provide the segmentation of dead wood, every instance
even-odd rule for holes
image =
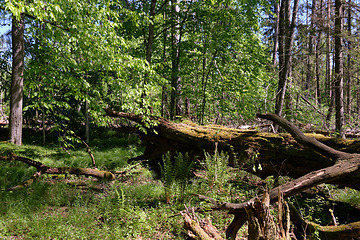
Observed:
[[[275,224],[274,219],[270,212],[270,208],[269,210],[270,203],[267,191],[263,196],[264,196],[262,201],[257,198],[253,201],[248,202],[245,208],[246,216],[247,214],[249,240],[267,240],[280,239],[280,233],[276,223]]]
[[[97,169],[85,168],[60,167],[50,167],[45,165],[40,162],[33,160],[29,158],[18,156],[14,154],[10,154],[9,156],[0,156],[0,160],[15,160],[23,162],[31,166],[36,167],[37,171],[31,178],[16,186],[10,188],[7,190],[16,190],[24,188],[30,185],[38,178],[43,174],[73,174],[78,176],[82,175],[95,177],[99,179],[110,180],[115,180],[115,175],[108,171],[102,171]]]
[[[223,240],[223,239],[218,230],[214,227],[209,219],[205,219],[201,221],[199,221],[197,217],[196,217],[193,209],[185,207],[185,210],[181,212],[182,217],[183,215],[185,227],[190,231],[192,232],[188,233],[189,237],[202,240]]]
[[[360,222],[356,222],[344,225],[322,226],[313,222],[307,220],[302,217],[297,209],[293,205],[289,203],[290,211],[290,215],[291,219],[294,224],[295,228],[295,233],[300,237],[307,239],[306,236],[312,236],[317,230],[321,239],[335,240],[342,239],[350,239],[355,238],[360,236]]]
[[[169,152],[173,154],[177,151],[185,153],[187,151],[192,158],[203,158],[204,150],[210,153],[214,151],[216,142],[218,145],[218,150],[228,152],[230,157],[230,163],[263,178],[273,175],[274,176],[284,175],[296,178],[303,176],[311,172],[328,167],[333,166],[339,157],[347,153],[355,153],[359,152],[360,146],[360,141],[356,140],[348,140],[332,138],[319,134],[304,134],[296,128],[293,128],[293,135],[285,133],[277,134],[248,130],[234,129],[216,125],[200,126],[189,121],[178,123],[172,122],[160,117],[151,117],[149,118],[157,124],[145,133],[137,131],[139,136],[146,147],[144,154],[134,159],[137,160],[149,160],[149,165],[157,167],[158,163],[162,161],[162,157],[165,153]],[[360,174],[349,174],[340,178],[334,178],[332,183],[343,187],[347,186],[355,189],[360,190]],[[138,115],[114,111],[106,108],[106,112],[109,116],[125,118],[135,122],[141,125],[146,126],[143,121],[143,117]],[[264,119],[273,120],[279,120],[271,114],[264,115],[258,115]],[[284,122],[281,126],[287,130],[291,129],[292,124]],[[261,165],[261,170],[257,169],[254,171],[254,164]]]
[[[153,128],[158,134],[149,133],[139,136],[147,143],[145,154],[138,159],[146,159],[157,162],[165,152],[184,151],[189,152],[195,155],[205,150],[211,152],[217,142],[219,151],[224,150],[230,153],[232,165],[240,165],[243,169],[255,173],[251,170],[254,164],[261,164],[262,171],[255,172],[258,176],[281,175],[286,175],[297,179],[270,190],[268,199],[270,204],[279,200],[280,193],[285,198],[301,192],[322,183],[331,183],[360,190],[360,155],[356,153],[360,150],[360,141],[342,140],[331,138],[316,134],[304,134],[296,127],[286,120],[274,114],[257,114],[259,118],[272,121],[286,130],[290,134],[277,134],[263,133],[252,130],[245,130],[231,129],[220,126],[201,126],[191,123],[174,123],[161,118],[151,118],[157,123]],[[256,197],[245,203],[236,204],[232,203],[221,203],[207,197],[214,205],[214,209],[221,209],[226,210],[235,215],[234,219],[227,230],[227,239],[235,239],[237,231],[245,223],[244,219],[251,219],[253,215],[249,214],[244,218],[249,210],[248,206],[257,201]],[[112,111],[108,109],[107,114],[114,117],[124,117],[141,124],[143,120],[141,116]],[[247,161],[255,158],[255,162]],[[252,209],[260,208],[253,205]]]
[[[279,200],[280,192],[285,198],[305,190],[322,183],[331,183],[350,175],[354,176],[359,176],[360,168],[360,154],[351,154],[333,149],[321,143],[314,138],[309,137],[305,135],[291,123],[273,114],[259,114],[258,117],[271,120],[286,130],[301,144],[314,151],[331,158],[335,164],[332,166],[315,171],[313,171],[299,178],[279,186],[271,190],[268,197],[270,203],[273,203]],[[252,221],[253,216],[249,214],[248,206],[257,202],[257,197],[247,202],[239,204],[227,203],[220,203],[212,199],[207,198],[208,199],[213,203],[215,208],[229,210],[230,213],[236,214],[237,218],[234,218],[233,222],[238,221],[239,223],[240,216],[246,212],[248,221]],[[343,229],[338,231],[334,230],[335,227],[329,228],[333,230],[325,231],[328,236],[331,232],[336,232],[336,236],[340,236],[340,239],[344,239],[342,235],[348,236],[349,232],[349,227],[337,226],[336,230]],[[242,226],[235,226],[231,224],[232,229],[231,231],[232,235],[227,238],[235,240],[236,236],[234,229],[238,229]],[[354,232],[359,233],[356,231],[358,224],[354,223],[351,228],[352,229],[351,234]],[[260,208],[259,206],[254,208],[256,209]],[[203,195],[201,198],[206,199]],[[323,226],[321,229],[326,230]],[[240,222],[242,225],[244,222]]]

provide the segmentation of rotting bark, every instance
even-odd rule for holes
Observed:
[[[183,215],[185,228],[186,228],[191,232],[188,232],[189,237],[196,239],[205,240],[223,240],[223,239],[218,230],[214,227],[209,219],[206,219],[199,221],[194,212],[194,208],[187,208],[185,205],[185,210],[181,212],[182,217]]]
[[[45,165],[40,162],[33,160],[29,158],[18,156],[14,154],[10,154],[9,156],[0,156],[0,160],[14,160],[23,162],[27,164],[36,168],[37,170],[31,178],[16,186],[12,187],[6,190],[18,190],[29,186],[30,185],[43,174],[73,174],[78,176],[82,175],[95,177],[99,179],[109,180],[110,181],[115,180],[115,175],[108,171],[104,171],[96,169],[86,168],[59,167],[50,167]]]
[[[270,206],[269,196],[267,192],[265,192],[262,201],[257,198],[253,201],[248,202],[247,206],[245,207],[245,211],[247,216],[248,224],[248,240],[264,240],[283,239],[277,225],[274,220],[274,217],[270,214],[270,210],[269,206]]]
[[[297,142],[296,139],[289,134],[283,133],[277,134],[255,131],[257,130],[244,130],[228,128],[217,125],[200,126],[188,121],[177,123],[172,122],[160,117],[153,117],[150,119],[158,124],[152,128],[157,132],[157,134],[150,130],[145,134],[139,130],[137,133],[146,146],[144,154],[131,160],[148,160],[152,166],[158,166],[158,162],[162,162],[162,155],[168,152],[175,154],[176,151],[183,152],[188,152],[190,156],[195,157],[202,158],[204,150],[211,153],[215,148],[215,143],[218,143],[218,151],[228,151],[230,158],[230,164],[241,167],[244,170],[262,177],[284,175],[296,178],[303,176],[310,172],[329,167],[334,165],[337,158],[342,154],[346,154],[338,150],[350,153],[356,153],[360,148],[360,141],[331,138],[320,134],[302,134],[300,130],[296,131],[294,136],[300,133],[307,138],[307,142]],[[341,186],[347,186],[355,189],[360,190],[360,174],[347,175],[339,179],[334,179],[332,183]],[[109,116],[126,118],[139,124],[143,124],[143,120],[141,116],[129,113],[117,112],[106,108],[106,112]],[[262,170],[257,170],[255,173],[253,169],[254,164],[261,164]],[[290,127],[283,126],[286,130]],[[316,139],[319,143],[315,143]]]

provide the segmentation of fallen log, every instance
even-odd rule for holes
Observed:
[[[27,187],[30,185],[43,174],[73,174],[78,176],[82,175],[95,177],[99,179],[109,180],[110,181],[115,180],[115,175],[108,171],[104,171],[96,169],[88,168],[83,168],[61,167],[50,167],[45,165],[38,161],[33,160],[29,158],[18,156],[14,154],[10,154],[9,156],[0,156],[0,160],[14,160],[23,162],[27,164],[36,168],[37,170],[30,179],[26,180],[22,183],[16,186],[9,188],[10,191],[17,190]]]
[[[146,147],[144,154],[134,159],[141,160],[146,159],[156,168],[161,161],[163,155],[168,152],[175,154],[176,151],[183,152],[188,152],[190,156],[202,158],[204,151],[212,153],[215,148],[215,143],[218,143],[218,151],[228,151],[230,163],[234,166],[240,167],[244,170],[252,173],[264,178],[271,175],[276,176],[283,175],[298,178],[305,175],[310,172],[329,167],[334,165],[338,156],[339,152],[355,153],[360,151],[360,140],[349,140],[333,138],[318,134],[302,134],[308,139],[309,145],[305,142],[300,143],[290,134],[286,133],[276,134],[251,130],[234,129],[216,125],[200,126],[190,122],[175,123],[160,117],[149,117],[155,124],[146,134],[138,130],[137,133]],[[348,187],[360,190],[360,174],[354,174],[332,179],[332,183],[344,187]],[[135,114],[114,111],[110,109],[106,109],[107,115],[114,117],[119,117],[128,119],[146,127],[143,117]],[[314,138],[319,144],[310,145]],[[262,168],[254,168],[254,165],[259,166]],[[263,114],[258,116],[265,118]],[[327,147],[326,152],[322,149]],[[328,155],[327,150],[331,152]],[[286,129],[286,125],[282,126]]]
[[[269,192],[269,202],[273,203],[279,200],[280,192],[284,198],[288,197],[322,183],[331,183],[345,179],[349,176],[360,176],[360,154],[342,152],[329,147],[321,143],[314,138],[305,135],[291,123],[273,114],[262,114],[258,117],[271,120],[286,130],[302,145],[332,159],[335,165],[315,171],[313,171],[299,178],[279,186],[273,189]],[[225,209],[234,214],[235,216],[233,222],[227,229],[227,239],[235,239],[237,232],[245,222],[244,217],[245,212],[250,203],[256,202],[257,198],[253,198],[247,202],[239,204],[227,203],[220,203],[212,199],[210,199],[217,209]],[[347,226],[326,227],[316,226],[316,229],[323,232],[327,239],[345,239],[349,236],[353,236],[354,234],[358,234],[358,223],[354,223]],[[198,196],[204,200],[208,197],[202,196]]]
[[[233,165],[240,165],[246,170],[251,171],[254,164],[261,164],[261,169],[254,173],[260,176],[276,175],[287,175],[296,179],[271,190],[268,197],[270,204],[278,201],[279,196],[288,197],[322,183],[331,183],[360,190],[360,154],[356,153],[360,150],[359,141],[336,139],[314,134],[304,134],[296,127],[288,121],[273,114],[259,114],[257,117],[273,121],[291,134],[278,134],[262,133],[257,131],[230,129],[219,126],[200,126],[190,123],[174,123],[161,118],[151,118],[157,124],[153,127],[157,134],[153,133],[141,135],[146,142],[146,150],[142,158],[147,158],[156,162],[159,157],[166,152],[183,151],[197,153],[204,150],[211,151],[217,142],[219,150],[225,150],[231,152]],[[257,197],[247,202],[239,204],[229,203],[220,203],[212,199],[215,208],[226,210],[235,215],[234,219],[227,229],[227,239],[236,239],[236,235],[241,226],[252,216],[245,213],[248,206],[255,202]],[[349,226],[345,227],[337,226],[335,231],[325,231],[326,227],[317,227],[323,229],[326,233],[326,237],[333,239],[343,239],[357,232],[357,222],[350,226],[354,229],[349,233]],[[113,111],[108,109],[107,114],[114,117],[125,117],[142,125],[143,117]],[[250,159],[256,161],[248,161]]]
[[[310,236],[317,230],[321,239],[330,239],[334,240],[343,239],[352,239],[360,236],[360,222],[356,222],[344,225],[334,226],[322,226],[313,222],[307,220],[302,218],[298,210],[291,204],[289,204],[290,208],[290,216],[294,225],[296,230],[301,234],[298,235],[305,235],[304,238],[305,240],[307,235]]]

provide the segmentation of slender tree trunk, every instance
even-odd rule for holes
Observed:
[[[204,120],[206,101],[206,90],[207,84],[206,69],[206,65],[207,61],[206,54],[207,49],[206,47],[206,43],[202,43],[204,44],[203,58],[202,65],[202,90],[201,95],[202,93],[201,111],[201,115],[199,119],[200,119],[200,124],[204,124]]]
[[[349,37],[348,43],[348,47],[347,52],[348,50],[347,57],[347,72],[346,77],[347,75],[346,90],[346,113],[347,123],[351,124],[351,95],[352,75],[351,77],[352,70],[352,58],[351,54],[352,44],[351,40],[352,36],[351,30],[352,26],[351,22],[352,20],[351,11],[351,0],[348,0],[348,4],[349,6],[347,10],[348,15],[347,18],[348,23],[347,26],[348,33],[347,33]]]
[[[89,107],[89,103],[86,99],[85,101],[85,139],[86,143],[90,144],[89,143],[90,137],[90,124]]]
[[[165,118],[170,118],[170,115],[168,105],[168,90],[166,84],[164,84],[162,88],[162,92],[161,111],[161,116]],[[163,32],[163,64],[166,65],[167,61],[167,53],[166,49],[167,43],[167,31],[166,28]],[[166,21],[167,17],[166,13],[164,12],[163,16],[165,21]]]
[[[289,0],[282,0],[280,8],[279,31],[279,79],[277,95],[276,96],[275,113],[280,116],[282,115],[283,107],[284,105],[287,82],[290,75],[292,58],[292,50],[294,38],[295,26],[298,9],[299,0],[294,0],[292,15],[291,24],[290,21],[290,8],[291,8]]]
[[[310,16],[310,21],[309,37],[308,46],[307,65],[307,70],[305,86],[306,95],[305,93],[306,98],[308,98],[310,94],[310,86],[312,81],[313,75],[313,66],[312,61],[314,50],[313,46],[314,44],[314,15],[316,0],[313,0],[312,2],[312,6]]]
[[[320,53],[321,39],[322,31],[318,29],[320,29],[319,23],[317,27],[318,35],[316,36],[315,63],[316,82],[316,98],[317,104],[321,105],[321,98],[320,79]],[[319,18],[322,19],[323,14],[323,0],[320,0],[320,5],[318,9],[320,9],[320,14]]]
[[[328,0],[327,5],[327,9],[326,13],[327,17],[326,26],[326,79],[325,90],[327,94],[329,97],[329,103],[331,106],[332,98],[332,90],[331,71],[331,31],[330,27],[331,9],[331,0]]]
[[[341,35],[343,31],[343,5],[341,0],[335,0],[335,60],[335,99],[336,121],[336,130],[339,134],[339,137],[344,138],[344,133],[343,129],[344,121],[344,117],[343,94],[344,96],[343,89],[343,39]]]
[[[171,2],[172,22],[172,31],[171,35],[172,41],[172,64],[171,85],[172,89],[171,89],[170,112],[170,118],[174,120],[176,116],[182,115],[182,102],[181,95],[182,87],[181,78],[179,74],[180,72],[180,45],[179,47],[181,36],[179,28],[179,21],[177,15],[179,11],[178,0],[174,0]]]
[[[357,117],[360,118],[360,78],[358,73],[357,76],[358,74],[357,87],[356,91],[357,101]]]
[[[13,58],[12,65],[11,90],[10,109],[10,120],[9,124],[10,140],[13,143],[17,145],[22,145],[22,130],[23,116],[22,112],[23,106],[23,84],[24,62],[24,31],[25,27],[24,20],[24,16],[22,13],[20,19],[16,19],[13,15],[12,24],[12,54]]]
[[[148,36],[146,44],[146,59],[149,64],[151,63],[152,55],[152,49],[154,38],[154,23],[155,9],[157,0],[151,0],[150,7],[150,22],[148,32]]]
[[[275,1],[275,12],[276,16],[275,21],[275,25],[273,41],[274,41],[273,54],[272,61],[273,59],[273,66],[276,66],[276,58],[278,49],[279,41],[278,43],[279,35],[279,20],[280,6],[278,2],[279,1]]]

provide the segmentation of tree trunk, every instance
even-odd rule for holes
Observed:
[[[307,65],[307,71],[306,76],[305,87],[306,95],[305,93],[306,98],[308,98],[310,94],[311,90],[310,88],[313,77],[313,59],[314,47],[313,49],[314,43],[314,37],[315,39],[314,32],[315,28],[314,27],[314,23],[315,19],[314,19],[316,0],[313,0],[312,3],[311,11],[310,16],[310,26],[308,40],[308,46]]]
[[[332,6],[331,0],[327,0],[326,17],[326,39],[326,71],[325,90],[327,97],[328,95],[329,102],[328,100],[329,108],[326,120],[328,127],[333,109],[334,96],[333,98],[333,86],[331,74],[331,30],[330,25],[331,19],[331,4]]]
[[[347,121],[346,121],[349,125],[351,122],[351,97],[352,73],[352,63],[353,65],[351,49],[352,49],[352,41],[351,43],[352,34],[351,29],[352,31],[352,19],[351,12],[352,10],[350,6],[352,5],[351,0],[348,0],[348,4],[347,13],[348,13],[347,20],[347,32],[349,40],[348,39],[347,60],[347,66],[346,73],[347,71],[346,77],[347,75],[346,88],[346,115]]]
[[[168,93],[169,91],[166,84],[164,84],[162,88],[162,92],[161,109],[161,116],[165,118],[170,118],[170,109],[168,106]],[[167,31],[168,30],[164,29],[163,34],[163,63],[165,66],[167,62],[166,49],[167,35]],[[167,17],[166,13],[164,12],[163,16],[165,21],[166,21]]]
[[[37,170],[35,174],[31,178],[16,186],[10,188],[7,190],[18,190],[29,186],[38,178],[43,174],[73,174],[78,176],[81,175],[95,177],[99,179],[108,180],[115,180],[115,175],[108,171],[104,171],[96,169],[86,168],[59,167],[49,167],[45,165],[40,162],[24,157],[17,156],[17,155],[12,154],[8,157],[0,156],[0,160],[14,160],[23,162],[27,164],[36,168]]]
[[[290,0],[282,0],[280,9],[279,30],[279,77],[278,90],[276,95],[275,112],[277,115],[281,116],[282,114],[285,98],[286,88],[288,77],[290,76],[292,57],[292,50],[294,38],[296,18],[297,17],[298,7],[299,2],[296,0],[294,2],[291,23],[290,20]]]
[[[148,32],[148,36],[146,44],[146,59],[149,64],[151,64],[152,54],[152,49],[154,38],[154,25],[155,9],[157,0],[151,0],[150,7],[150,16],[149,18],[150,20]]]
[[[178,0],[173,0],[171,4],[172,22],[172,30],[171,34],[172,42],[172,65],[171,84],[171,88],[170,111],[170,119],[174,120],[177,116],[182,115],[182,101],[181,96],[182,86],[180,74],[180,46],[181,36],[179,22],[177,14],[180,10],[178,4]]]
[[[280,6],[278,2],[279,1],[275,1],[274,5],[276,18],[275,19],[274,35],[273,38],[274,43],[273,52],[272,60],[273,62],[273,66],[276,66],[276,60],[278,48],[279,42],[279,20]]]
[[[343,40],[342,36],[343,28],[343,7],[342,0],[335,0],[335,60],[334,58],[335,64],[335,99],[336,121],[336,130],[339,135],[339,137],[344,138],[344,133],[343,129],[344,121],[344,105],[343,101],[344,97],[343,88]]]
[[[279,200],[282,196],[285,198],[323,183],[333,183],[336,181],[340,181],[349,176],[360,176],[360,154],[352,154],[333,149],[311,137],[304,135],[301,131],[288,121],[274,114],[257,114],[259,118],[270,120],[275,122],[291,134],[292,136],[297,142],[306,147],[333,159],[335,164],[319,170],[310,172],[303,176],[274,188],[269,192],[269,196],[263,195],[270,203],[274,203]],[[244,224],[244,221],[238,221],[247,211],[248,206],[257,201],[258,197],[252,199],[244,203],[233,203],[219,202],[213,199],[199,195],[199,199],[208,199],[214,204],[214,208],[226,210],[235,215],[234,221]],[[354,223],[345,226],[328,228],[319,226],[318,228],[325,232],[326,239],[349,239],[347,237],[358,236],[360,229],[360,223]],[[232,230],[226,231],[232,233],[232,235],[228,236],[228,239],[235,239],[237,230],[242,226],[230,224]],[[273,239],[278,239],[278,236],[273,236]]]
[[[320,79],[320,73],[321,69],[320,62],[320,57],[321,53],[320,52],[321,44],[321,40],[322,32],[320,29],[319,23],[317,21],[317,26],[316,31],[317,29],[318,34],[316,37],[315,56],[315,65],[316,85],[316,98],[317,104],[321,105],[321,98]],[[320,14],[319,18],[322,19],[323,14],[323,0],[320,0],[320,4],[319,8],[320,10]]]
[[[22,13],[19,20],[13,15],[12,24],[12,54],[13,58],[12,65],[11,88],[10,111],[9,127],[10,139],[11,142],[17,145],[22,145],[22,130],[23,116],[22,112],[23,106],[23,84],[24,62],[24,31],[25,27],[24,20],[24,16]]]

